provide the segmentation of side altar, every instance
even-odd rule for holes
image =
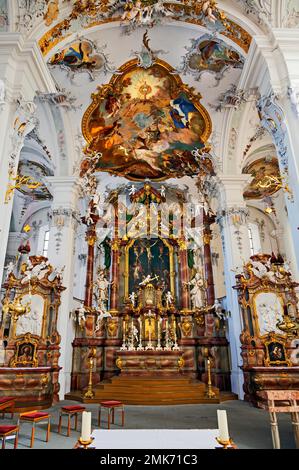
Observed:
[[[279,256],[262,254],[252,256],[250,260],[243,268],[243,273],[236,275],[239,301],[243,326],[243,330],[240,337],[243,362],[244,384],[245,399],[256,405],[259,400],[258,393],[269,390],[299,390],[299,320],[296,290],[299,284],[293,281],[288,264]]]
[[[230,371],[225,312],[215,297],[210,243],[211,239],[211,226],[215,221],[215,216],[202,206],[202,265],[194,261],[194,240],[190,243],[184,231],[183,220],[185,198],[182,191],[176,190],[164,195],[152,185],[147,183],[138,185],[128,196],[128,190],[112,191],[105,202],[107,211],[103,202],[99,205],[96,190],[90,200],[87,216],[81,220],[87,225],[86,236],[88,247],[85,299],[81,306],[73,312],[76,334],[73,343],[73,363],[70,398],[77,398],[93,388],[96,394],[111,383],[126,378],[132,381],[143,378],[157,380],[184,380],[185,387],[189,387],[190,381],[198,385],[202,384],[201,389],[204,393],[208,382],[215,390],[215,395],[219,396],[219,390],[230,391]],[[162,215],[161,204],[172,208],[165,221]],[[116,216],[113,225],[109,213],[110,207]],[[149,227],[150,220],[155,221],[155,226]],[[124,205],[123,198],[130,198]],[[106,234],[112,231],[111,238]]]
[[[61,293],[66,289],[62,285],[62,270],[58,271],[49,263],[48,259],[42,256],[28,256],[29,249],[21,246],[21,254],[17,267],[11,262],[8,267],[6,280],[3,286],[4,294],[2,301],[2,314],[0,324],[1,355],[0,362],[0,395],[5,396],[13,396],[16,400],[16,408],[20,410],[28,408],[42,409],[50,407],[54,401],[58,401],[60,367],[58,363],[60,352],[60,336],[57,330],[57,324]]]

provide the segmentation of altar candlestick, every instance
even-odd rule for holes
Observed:
[[[126,323],[124,319],[123,322],[123,343],[121,349],[121,350],[125,350],[127,349],[126,344]]]
[[[226,442],[230,439],[228,430],[227,415],[226,410],[217,410],[218,425],[219,431],[219,440]]]
[[[158,318],[158,332],[157,330],[158,340],[156,350],[160,350],[162,349],[161,346],[161,327],[162,319],[160,318]]]
[[[174,343],[173,350],[179,350],[180,348],[178,346],[177,341],[176,326],[176,319],[175,316],[173,322],[174,338]]]
[[[142,345],[142,321],[141,317],[138,317],[139,327],[139,344],[137,350],[142,350],[144,349]]]
[[[85,410],[82,414],[82,422],[81,437],[82,441],[89,441],[91,436],[91,417],[92,413],[90,412],[85,412]]]

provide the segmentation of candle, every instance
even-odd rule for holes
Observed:
[[[85,412],[85,410],[82,414],[82,422],[81,437],[82,441],[89,441],[91,436],[91,412]]]
[[[225,410],[217,410],[218,425],[219,431],[219,440],[227,442],[228,440],[229,442],[229,436],[227,419],[227,415]]]

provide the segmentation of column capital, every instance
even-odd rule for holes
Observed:
[[[13,98],[18,93],[22,95],[26,101],[32,101],[37,90],[44,92],[57,92],[53,79],[36,41],[34,40],[24,40],[23,34],[17,33],[4,32],[0,34],[0,51],[1,59],[0,77],[5,83],[7,96]]]
[[[245,174],[233,175],[225,175],[217,174],[220,185],[220,192],[224,193],[223,196],[223,202],[226,207],[246,207],[246,202],[243,195],[246,187],[253,179],[252,175]]]
[[[53,197],[53,202],[52,207],[53,209],[61,206],[67,209],[75,209],[77,205],[77,200],[79,196],[79,189],[78,178],[74,176],[62,176],[58,177],[54,176],[52,177],[46,177],[45,181],[48,188]]]

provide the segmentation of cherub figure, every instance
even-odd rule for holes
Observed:
[[[136,185],[132,185],[129,190],[129,195],[132,196],[130,195],[135,195],[135,194],[137,191],[136,187],[134,186]]]
[[[135,308],[135,305],[137,297],[138,297],[136,293],[134,292],[132,292],[129,296],[130,302],[131,300],[132,308]]]
[[[166,300],[166,307],[168,308],[172,306],[174,301],[174,299],[171,292],[169,290],[166,294],[165,298]]]
[[[202,6],[202,11],[206,18],[213,23],[215,23],[217,20],[213,13],[213,9],[215,6],[215,1],[213,0],[207,0],[206,2],[205,0]]]
[[[11,273],[13,273],[15,267],[15,263],[14,263],[11,261],[5,268],[7,269],[6,274],[6,278],[8,279]]]

